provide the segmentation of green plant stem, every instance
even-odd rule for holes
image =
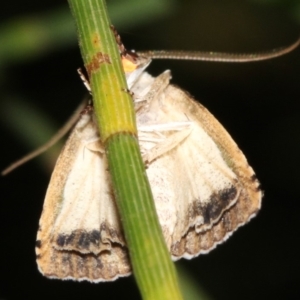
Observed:
[[[119,53],[107,14],[105,2],[101,0],[69,0],[72,12],[76,21],[81,51],[84,62],[89,75],[94,101],[94,105],[101,138],[107,154],[114,192],[122,223],[129,251],[132,268],[143,298],[148,300],[170,299],[174,300],[182,298],[177,280],[176,272],[162,234],[155,209],[151,191],[138,145],[137,134],[133,105],[130,94],[126,92],[126,81],[122,67]]]

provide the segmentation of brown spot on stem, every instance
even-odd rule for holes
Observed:
[[[111,63],[110,58],[108,54],[104,54],[101,52],[97,52],[92,58],[90,62],[85,66],[89,76],[90,78],[91,73],[95,72],[96,71],[100,68],[101,64],[106,63]]]

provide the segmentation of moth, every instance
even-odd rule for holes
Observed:
[[[149,75],[145,70],[153,57],[165,56],[159,52],[141,53],[126,52],[121,50],[128,86],[133,95],[138,129],[139,142],[155,202],[156,209],[167,246],[173,259],[185,258],[190,259],[200,254],[208,252],[224,241],[238,228],[246,223],[257,214],[261,206],[262,190],[253,170],[249,165],[244,155],[227,132],[211,113],[187,93],[170,83],[171,75],[170,71],[166,71],[156,77]],[[49,184],[38,229],[36,245],[37,262],[40,272],[49,278],[68,279],[80,281],[85,280],[93,282],[110,281],[131,274],[131,268],[125,241],[111,185],[106,156],[94,118],[93,110],[86,110],[77,122],[58,159]],[[267,59],[289,51],[285,50],[269,53]],[[129,62],[134,65],[134,70],[127,71],[125,65]],[[214,54],[209,53],[206,58],[216,60]],[[230,56],[222,56],[231,60]]]

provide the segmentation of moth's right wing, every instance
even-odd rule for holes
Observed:
[[[167,71],[155,78],[145,73],[141,76],[137,89],[147,101],[137,112],[137,117],[141,149],[147,164],[147,173],[154,198],[157,212],[165,239],[174,260],[182,257],[189,258],[208,252],[224,241],[238,228],[250,220],[260,210],[262,193],[253,170],[249,165],[244,155],[230,136],[218,121],[201,105],[193,100],[191,96],[174,86],[169,85],[170,73]],[[165,130],[167,125],[169,129]]]

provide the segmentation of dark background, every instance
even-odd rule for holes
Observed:
[[[165,61],[154,61],[148,71],[155,76],[166,69],[172,69],[173,82],[189,92],[210,110],[229,132],[245,154],[261,182],[265,193],[262,209],[256,218],[235,233],[226,243],[210,253],[189,261],[183,261],[178,264],[188,272],[197,286],[205,291],[213,299],[300,299],[299,284],[299,212],[300,195],[299,191],[300,133],[300,91],[299,87],[300,63],[300,48],[287,55],[273,60],[243,64]],[[299,37],[300,10],[299,1],[245,1],[203,0],[199,1],[174,1],[167,11],[147,20],[139,17],[138,11],[134,11],[130,17],[132,24],[114,21],[128,49],[177,49],[231,52],[257,52],[285,46],[295,41]],[[46,279],[37,271],[34,248],[36,233],[44,197],[52,167],[45,167],[45,160],[34,160],[0,180],[0,299],[83,299],[139,299],[139,294],[132,276],[115,282],[98,284],[66,282]],[[26,107],[33,110],[33,115],[45,114],[55,129],[62,125],[86,93],[75,71],[82,63],[74,34],[69,42],[51,41],[37,52],[12,59],[8,56],[0,55],[1,169],[33,148],[33,143],[39,144],[52,134],[42,132],[41,142],[29,142],[31,136],[36,137],[40,135],[43,121],[29,130],[19,122],[27,113],[25,109],[19,109],[15,115],[9,107],[17,107],[15,100],[22,101]],[[5,47],[5,38],[3,29],[10,28],[19,20],[48,14],[60,8],[67,8],[67,2],[48,1],[15,1],[0,11],[0,48]],[[16,49],[22,49],[22,34],[17,38]],[[30,34],[30,21],[27,28]],[[13,46],[10,51],[14,55]]]

